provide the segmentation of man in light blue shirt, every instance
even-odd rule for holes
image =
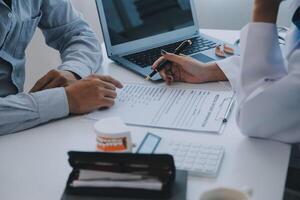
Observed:
[[[0,135],[7,134],[26,129],[56,119],[68,116],[70,113],[75,114],[80,114],[92,111],[99,108],[112,106],[116,95],[115,89],[122,86],[119,82],[110,77],[93,75],[100,67],[102,57],[100,45],[93,32],[77,11],[72,6],[69,0],[0,0]],[[60,52],[62,63],[57,70],[53,70],[40,79],[32,89],[30,93],[23,93],[23,89],[25,78],[25,50],[32,38],[37,27],[41,29],[48,45],[56,49]]]

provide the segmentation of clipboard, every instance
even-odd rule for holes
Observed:
[[[123,119],[127,125],[168,129],[196,132],[203,132],[215,134],[220,134],[226,121],[229,116],[235,97],[235,93],[232,91],[213,91],[197,89],[187,88],[156,86],[137,84],[126,84],[122,90],[117,90],[118,96],[114,107],[100,113],[97,111],[86,116],[86,118],[97,120],[114,116],[118,116]],[[140,116],[140,110],[146,111],[141,118]]]

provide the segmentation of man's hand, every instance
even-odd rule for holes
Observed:
[[[273,23],[275,24],[277,20],[279,9],[280,5],[283,0],[255,0],[254,2],[253,21],[254,22],[258,22]]]
[[[68,100],[70,113],[73,114],[82,114],[86,113],[102,108],[107,108],[111,107],[114,103],[115,98],[117,97],[116,88],[123,88],[122,84],[118,81],[114,79],[109,76],[104,76],[92,75],[85,79],[77,81],[70,85],[65,88]]]
[[[73,72],[56,70],[52,70],[49,72],[43,77],[39,80],[37,82],[31,90],[30,93],[37,92],[43,90],[59,87],[65,87],[69,85],[78,80],[78,79],[75,74],[71,73]]]
[[[190,57],[186,56],[180,56],[173,54],[167,53],[164,55],[154,63],[153,68],[154,69],[164,60],[168,60],[172,62],[172,64],[166,67],[162,70],[160,72],[161,77],[168,83],[166,84],[171,84],[178,81],[182,82],[193,83],[202,83],[216,81],[222,81],[227,79],[225,75],[216,63],[212,63],[206,64],[200,62]]]

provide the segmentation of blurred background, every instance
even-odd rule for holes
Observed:
[[[240,30],[251,18],[252,4],[254,0],[194,0],[198,9],[198,16],[201,28],[212,29],[221,29]],[[26,78],[25,90],[28,91],[38,79],[52,69],[57,67],[60,63],[60,59],[58,53],[45,45],[44,39],[42,34],[38,29],[27,51]],[[74,6],[80,11],[96,33],[98,38],[102,43],[102,35],[97,12],[95,2],[95,0],[71,0]],[[290,0],[282,4],[279,20],[278,22],[280,26],[289,26],[291,17],[289,12]]]

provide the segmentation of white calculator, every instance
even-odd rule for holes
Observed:
[[[212,178],[217,177],[219,171],[222,163],[225,152],[224,146],[202,144],[194,143],[185,143],[181,141],[169,140],[168,141],[164,140],[160,137],[149,132],[145,137],[140,145],[137,150],[137,153],[150,154],[154,153],[159,154],[168,154],[173,155],[175,163],[176,168],[182,170],[188,171],[189,175],[208,177]]]

